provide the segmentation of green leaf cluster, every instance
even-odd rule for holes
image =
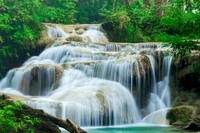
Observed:
[[[109,15],[109,12],[116,11],[120,10],[124,5],[124,1],[120,0],[79,0],[77,3],[75,8],[77,12],[77,14],[75,14],[76,22],[79,23],[101,23],[105,22],[105,17],[101,15],[103,14],[101,13],[107,12]]]
[[[104,12],[100,13],[104,18],[105,16],[105,23],[111,23],[112,26],[114,30],[118,32],[120,39],[121,42],[136,42],[153,41],[154,39],[152,35],[153,32],[156,31],[158,23],[159,23],[159,17],[155,16],[156,10],[154,3],[151,1],[149,2],[151,2],[148,8],[145,5],[143,0],[139,0],[133,3],[130,3],[128,10],[127,7],[124,2],[121,4],[119,9],[117,10],[105,10]]]
[[[34,125],[41,122],[38,118],[31,118],[30,116],[26,115],[23,114],[23,117],[18,117],[17,114],[21,112],[22,108],[24,105],[24,104],[19,102],[15,102],[8,104],[2,101],[0,103],[0,128],[2,133],[15,132],[19,132],[34,133],[34,130],[28,127],[28,124]]]
[[[160,20],[160,24],[162,27],[162,31],[170,36],[179,35],[177,36],[182,37],[190,39],[198,39],[200,36],[200,24],[199,26],[200,18],[200,7],[196,5],[200,5],[200,2],[195,0],[193,2],[187,1],[189,2],[186,2],[182,0],[175,0],[163,8],[166,10],[164,15]],[[168,41],[167,39],[166,41]]]
[[[41,22],[61,23],[66,24],[70,24],[75,22],[76,20],[74,16],[77,12],[75,9],[75,8],[77,1],[78,0],[57,0],[51,1],[43,0],[45,1],[41,1],[39,8],[37,9],[37,13],[39,17]]]

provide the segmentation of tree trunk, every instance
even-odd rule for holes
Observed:
[[[149,0],[144,0],[145,7],[148,8],[150,7],[150,3]]]
[[[126,7],[128,14],[130,10],[130,6],[129,8],[130,4],[129,6],[129,0],[125,0]]]

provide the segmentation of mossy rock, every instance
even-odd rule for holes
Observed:
[[[188,126],[184,129],[195,130],[199,131],[200,129],[200,115],[196,115],[192,121],[189,125],[190,126]]]
[[[200,114],[200,99],[197,99],[195,100],[191,102],[190,101],[190,105],[196,107],[196,114]]]
[[[191,121],[194,116],[195,112],[195,107],[191,106],[183,105],[184,106],[180,106],[170,109],[167,113],[167,119],[169,119],[169,121],[170,125],[174,125],[174,123],[177,127],[178,125],[176,124],[180,124],[180,126],[185,125],[186,125]]]
[[[188,125],[188,124],[181,121],[177,121],[175,122],[171,125],[178,127],[184,127]]]

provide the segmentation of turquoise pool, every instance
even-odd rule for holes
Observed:
[[[162,126],[150,125],[146,126],[136,125],[124,125],[126,126],[122,126],[106,127],[92,127],[84,128],[83,126],[83,129],[87,131],[89,133],[198,133],[198,131],[192,131],[178,130],[172,127],[166,126]],[[68,133],[65,131],[63,131],[63,133]]]

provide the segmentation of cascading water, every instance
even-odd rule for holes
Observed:
[[[169,79],[170,73],[170,69],[172,58],[172,57],[167,56],[169,57],[164,57],[163,61],[162,80],[156,83],[155,80],[155,73],[154,70],[152,70],[152,73],[154,73],[152,76],[153,76],[153,80],[154,84],[152,93],[150,95],[150,99],[149,103],[148,108],[149,113],[152,113],[160,109],[167,108],[171,107],[170,106],[170,98],[169,100],[170,94]],[[150,57],[151,62],[152,62],[153,62],[153,59],[154,58]],[[154,65],[155,64],[151,63],[152,64],[153,67]]]
[[[22,67],[10,70],[0,84],[0,91],[19,95],[24,98],[24,102],[33,107],[42,109],[51,114],[65,119],[69,117],[79,125],[84,126],[93,126],[114,125],[135,123],[141,121],[143,117],[164,108],[170,107],[170,94],[169,79],[171,62],[172,58],[163,56],[163,50],[160,43],[155,43],[128,44],[122,43],[110,43],[102,31],[100,25],[87,25],[76,27],[68,33],[63,28],[56,26],[46,25],[48,38],[53,38],[57,41],[46,49],[38,56],[32,57],[23,64]],[[146,117],[144,121],[154,123]]]

